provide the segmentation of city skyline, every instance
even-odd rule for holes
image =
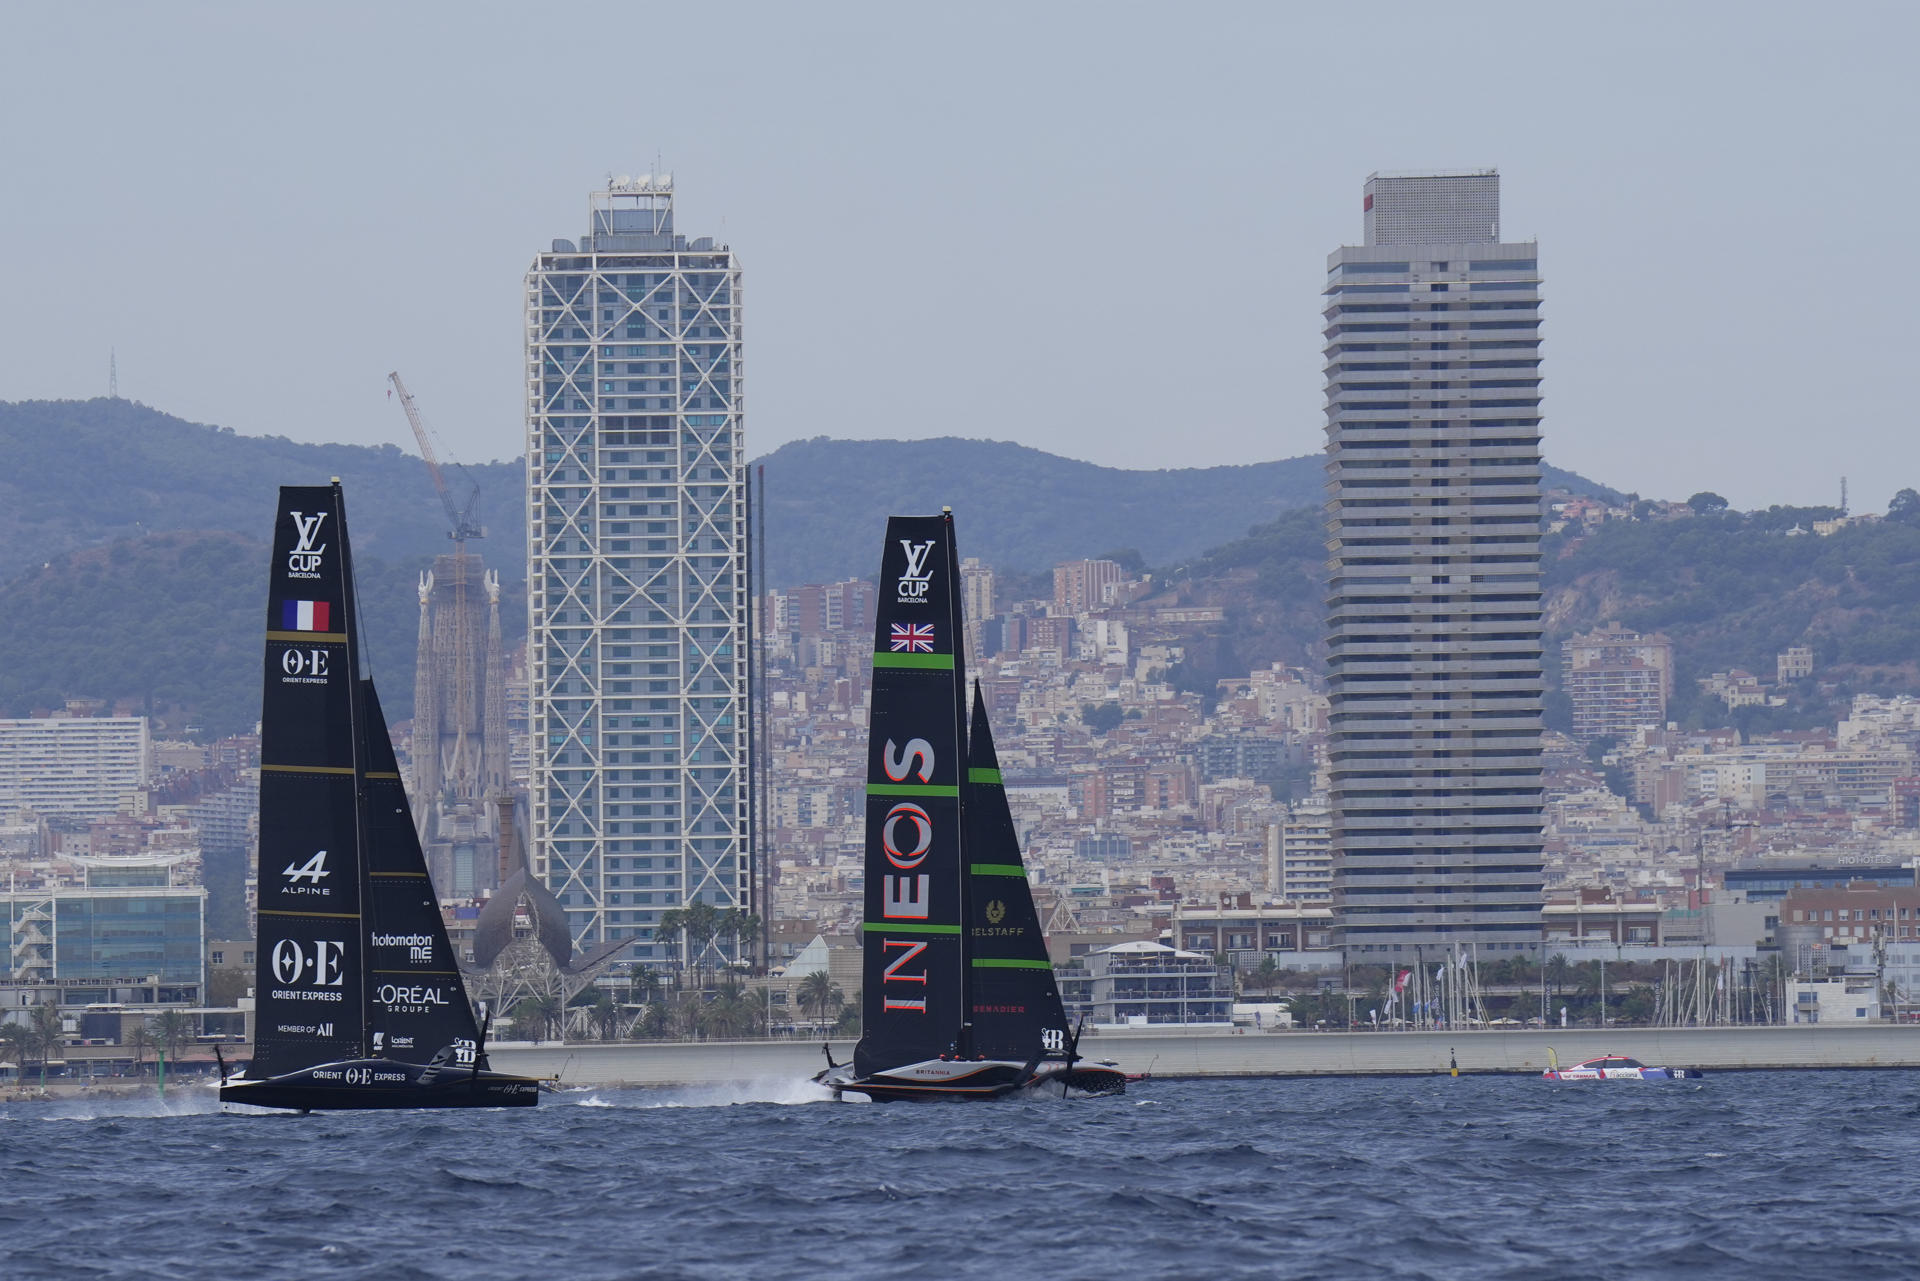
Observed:
[[[10,265],[0,338],[17,357],[0,376],[0,398],[81,397],[105,392],[111,352],[124,395],[249,433],[407,444],[405,425],[383,396],[386,370],[407,369],[457,459],[518,453],[517,334],[508,322],[521,254],[570,209],[559,193],[663,166],[696,180],[700,224],[755,251],[757,361],[758,453],[796,437],[995,436],[1110,465],[1147,467],[1301,456],[1316,448],[1309,282],[1353,215],[1344,193],[1365,171],[1437,164],[1498,164],[1528,186],[1509,200],[1506,235],[1555,243],[1556,405],[1548,458],[1617,488],[1673,498],[1712,488],[1742,507],[1833,502],[1847,474],[1857,509],[1876,510],[1920,469],[1920,444],[1901,431],[1897,302],[1920,269],[1912,247],[1847,231],[1848,193],[1870,188],[1879,207],[1903,207],[1916,178],[1888,131],[1903,112],[1894,55],[1913,10],[1863,4],[1824,17],[1763,5],[1731,31],[1709,11],[1626,10],[1602,28],[1578,16],[1485,6],[1481,23],[1409,8],[1395,19],[1228,7],[1219,25],[1164,31],[1138,11],[1051,11],[963,25],[940,15],[841,9],[654,17],[660,32],[727,44],[740,89],[710,99],[703,69],[678,64],[650,71],[656,109],[576,119],[560,102],[512,103],[493,89],[544,31],[536,18],[452,24],[433,6],[379,17],[380,42],[348,6],[317,23],[291,10],[231,23],[217,6],[89,14],[15,7],[2,19],[13,46],[37,51],[5,87],[13,165],[0,231],[18,245],[89,244],[86,256],[20,253]],[[1343,105],[1339,130],[1312,127],[1345,73],[1312,50],[1367,47],[1385,58],[1470,60],[1485,29],[1513,32],[1501,76],[1451,85],[1446,110],[1429,110],[1422,86],[1383,79]],[[1201,363],[1138,359],[1138,244],[1148,215],[1155,236],[1233,253],[1234,270],[1184,271],[1156,304],[1175,328],[1209,333]],[[864,303],[814,246],[843,239],[895,267],[889,325],[850,345]],[[290,242],[311,265],[300,305],[259,326],[230,326],[253,270],[269,270]],[[1045,246],[1045,284],[1023,293],[1022,314],[1049,342],[1008,356],[991,345],[1004,304],[992,269]],[[612,76],[635,17],[608,9],[587,62]],[[984,366],[1007,413],[984,417],[952,391]],[[1145,98],[1111,70],[1149,59],[1166,91]],[[1640,298],[1670,297],[1673,335],[1648,328]],[[1806,468],[1798,441],[1819,431],[1822,467]],[[852,405],[836,389],[858,380],[876,394]],[[968,94],[982,71],[1005,93]],[[1836,387],[1824,370],[1868,371]]]

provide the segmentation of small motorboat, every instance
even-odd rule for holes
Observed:
[[[1599,1056],[1566,1068],[1560,1067],[1554,1052],[1549,1049],[1549,1068],[1542,1073],[1543,1079],[1565,1081],[1627,1080],[1632,1081],[1671,1081],[1702,1078],[1704,1074],[1698,1069],[1646,1065],[1631,1057],[1616,1055]]]

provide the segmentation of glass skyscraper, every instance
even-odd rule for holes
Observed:
[[[1328,600],[1333,897],[1340,940],[1362,961],[1404,962],[1470,945],[1493,952],[1538,947],[1541,915],[1540,286],[1536,244],[1501,242],[1496,172],[1373,175],[1364,194],[1365,244],[1331,254],[1324,309],[1330,558]]]
[[[577,245],[562,239],[537,256],[526,279],[531,762],[529,851],[534,870],[563,905],[577,947],[632,940],[621,956],[659,963],[672,958],[652,937],[662,912],[700,901],[726,909],[749,905],[746,514],[741,412],[741,278],[729,247],[675,233],[671,176],[616,179],[589,197],[589,227]]]

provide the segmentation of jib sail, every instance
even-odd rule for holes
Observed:
[[[969,988],[974,1050],[990,1058],[1037,1060],[1049,1051],[1066,1051],[1068,1027],[1001,778],[985,704],[976,686],[969,732],[965,845],[970,891],[968,895]]]
[[[876,620],[866,799],[862,1038],[855,1050],[855,1070],[863,1075],[965,1049],[965,959],[960,784],[965,768],[962,726],[964,663],[959,625],[959,597],[951,515],[889,518]]]
[[[368,894],[364,913],[372,1055],[425,1064],[445,1050],[444,1063],[462,1068],[475,1065],[478,1029],[445,929],[407,801],[391,741],[372,681],[361,681],[365,750],[364,794]]]

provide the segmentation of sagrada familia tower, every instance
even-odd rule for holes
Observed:
[[[437,556],[433,570],[422,575],[419,589],[420,613],[411,751],[415,818],[434,882],[443,897],[469,899],[498,887],[502,875],[496,801],[508,794],[509,758],[505,685],[507,660],[501,634],[498,573],[484,572],[480,556],[461,553]]]

